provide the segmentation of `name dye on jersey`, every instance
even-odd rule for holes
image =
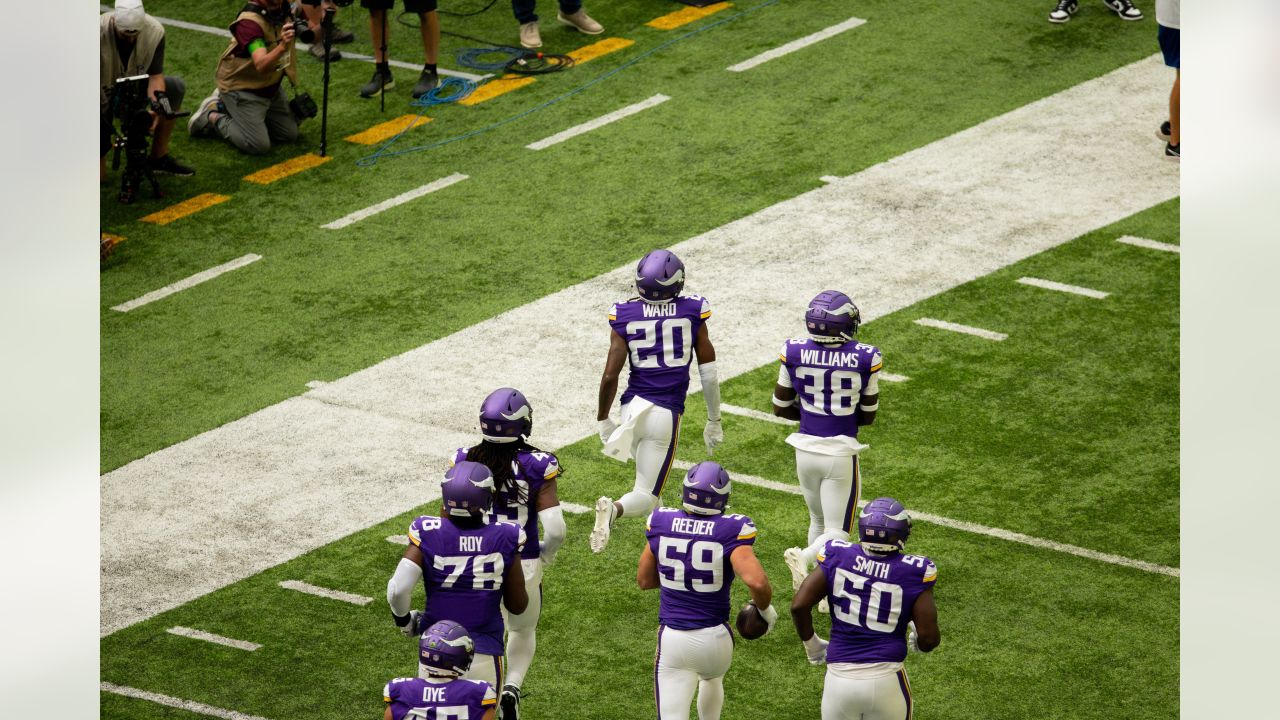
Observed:
[[[497,700],[494,692],[487,682],[467,679],[456,679],[440,682],[417,678],[396,678],[387,683],[383,690],[384,701],[390,705],[393,720],[403,720],[407,717],[423,720],[479,720],[489,708],[496,706]]]
[[[650,303],[638,298],[615,304],[609,312],[609,326],[627,342],[630,369],[627,387],[619,401],[624,405],[637,395],[657,405],[682,415],[689,384],[689,369],[694,359],[694,345],[699,329],[711,315],[709,301],[697,295],[681,295],[666,303]]]
[[[694,630],[727,623],[730,613],[730,586],[735,576],[731,562],[731,554],[738,546],[754,544],[757,532],[751,518],[738,514],[704,516],[691,514],[682,509],[660,507],[650,515],[646,535],[650,549],[657,561],[660,584],[659,623],[677,630]]]

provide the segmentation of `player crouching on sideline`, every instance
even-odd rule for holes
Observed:
[[[736,574],[750,589],[751,600],[771,631],[778,614],[771,605],[772,587],[753,549],[757,531],[749,516],[725,513],[732,485],[728,474],[717,462],[705,461],[690,469],[683,483],[683,509],[659,508],[649,516],[646,544],[639,559],[637,582],[641,589],[661,588],[656,666],[656,702],[660,720],[687,720],[696,689],[699,720],[718,720],[724,704],[723,677],[731,664],[734,640],[727,622],[730,614],[730,587]]]
[[[774,415],[800,421],[799,429],[785,440],[795,448],[797,474],[810,519],[807,548],[788,548],[783,555],[792,575],[793,587],[798,589],[826,542],[832,539],[849,540],[860,492],[859,452],[867,447],[857,440],[859,428],[873,423],[879,406],[878,373],[884,364],[879,348],[854,341],[861,320],[859,310],[847,294],[829,289],[812,298],[804,317],[810,337],[786,341],[780,356],[781,364],[773,397]]]
[[[474,643],[463,626],[451,621],[441,621],[432,625],[423,633],[419,645],[419,661],[426,674],[424,678],[398,678],[388,682],[383,691],[384,701],[387,705],[383,716],[384,720],[402,720],[406,718],[439,717],[472,718],[478,720],[495,720],[497,700],[493,688],[483,681],[464,679],[471,666],[474,653]]]
[[[526,539],[523,529],[513,523],[488,521],[488,514],[493,502],[494,485],[492,475],[483,464],[463,461],[448,469],[443,483],[441,516],[420,516],[411,523],[408,534],[410,543],[387,586],[387,597],[396,626],[408,637],[417,637],[422,628],[449,619],[471,629],[478,661],[464,677],[488,682],[495,692],[503,686],[504,625],[500,604],[513,613],[524,613],[529,601],[518,554]],[[425,588],[425,611],[410,611],[413,589],[421,581]],[[420,664],[420,678],[429,676],[429,667]]]
[[[819,567],[806,578],[792,600],[791,615],[811,664],[828,664],[822,703],[822,720],[909,720],[912,715],[912,696],[903,663],[909,649],[927,653],[937,647],[941,640],[933,590],[938,569],[927,557],[903,554],[912,523],[904,507],[893,498],[885,497],[871,501],[858,518],[860,544],[831,539],[819,557]],[[823,598],[829,599],[832,621],[830,644],[814,634],[811,609]]]
[[[471,461],[484,464],[492,473],[495,480],[495,499],[489,520],[513,522],[524,529],[526,542],[520,554],[529,601],[526,611],[507,615],[506,654],[508,665],[501,698],[503,720],[518,720],[522,683],[531,665],[536,648],[536,629],[540,616],[542,600],[541,584],[544,565],[550,565],[565,539],[567,530],[557,495],[557,480],[562,472],[556,456],[529,444],[527,438],[532,434],[533,410],[524,394],[513,388],[500,388],[487,396],[481,406],[479,420],[483,440],[478,445],[457,450],[454,462]],[[539,542],[539,526],[546,536]]]
[[[599,391],[598,423],[605,454],[623,462],[635,458],[636,476],[634,488],[616,501],[601,496],[595,504],[595,524],[589,539],[592,552],[603,552],[617,517],[645,517],[656,507],[673,460],[689,382],[689,367],[696,355],[707,412],[704,440],[709,455],[723,441],[716,356],[705,324],[711,315],[708,301],[697,295],[681,296],[685,278],[684,263],[668,250],[654,250],[645,255],[637,265],[635,285],[639,296],[614,305],[609,312],[610,345]],[[613,423],[608,416],[624,361],[630,364],[629,384],[622,397],[621,425]]]

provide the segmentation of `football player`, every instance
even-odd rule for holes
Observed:
[[[706,461],[691,467],[684,481],[682,509],[659,507],[648,519],[647,542],[638,561],[637,582],[642,589],[660,588],[659,626],[656,665],[656,701],[660,720],[687,720],[696,690],[699,720],[718,720],[724,703],[723,678],[731,663],[734,640],[729,626],[731,585],[736,575],[748,586],[753,603],[771,631],[778,614],[771,605],[772,587],[753,549],[757,531],[750,517],[725,513],[732,487],[728,473],[716,462]]]
[[[654,250],[645,255],[637,265],[635,283],[638,297],[614,305],[609,312],[610,345],[599,390],[598,423],[605,454],[624,462],[634,457],[636,469],[635,487],[616,501],[604,496],[597,500],[595,522],[590,538],[591,551],[599,553],[606,547],[613,524],[620,517],[645,517],[656,507],[673,460],[689,382],[689,367],[696,356],[707,410],[704,440],[709,455],[723,440],[715,351],[705,324],[712,314],[707,300],[697,295],[680,295],[685,279],[684,264],[668,250]],[[621,424],[616,424],[608,417],[624,362],[631,366],[627,386],[622,396]]]
[[[849,540],[860,493],[859,452],[866,447],[857,440],[859,428],[874,422],[878,406],[878,372],[884,364],[879,348],[854,341],[860,322],[859,310],[846,293],[825,290],[811,301],[804,317],[810,337],[788,340],[783,347],[778,378],[773,397],[774,415],[800,421],[799,431],[791,434],[786,442],[795,448],[797,473],[810,518],[806,548],[788,548],[783,556],[791,572],[794,589],[799,587],[826,541],[833,539]]]
[[[561,472],[556,456],[531,445],[527,440],[532,431],[533,410],[526,397],[515,388],[501,388],[487,395],[480,409],[481,442],[473,447],[458,449],[453,462],[472,461],[484,464],[493,474],[496,490],[490,519],[514,522],[525,530],[526,542],[520,554],[529,601],[525,612],[507,615],[506,655],[507,659],[506,677],[501,696],[501,708],[503,720],[518,720],[522,683],[531,665],[536,647],[536,628],[541,612],[543,567],[552,563],[566,536],[566,525],[557,495],[557,480]],[[539,526],[546,535],[539,543]]]
[[[462,678],[473,664],[474,644],[464,627],[453,621],[441,621],[432,625],[423,633],[419,645],[419,661],[426,674],[423,678],[396,678],[385,685],[383,692],[384,701],[387,705],[383,716],[384,720],[399,720],[419,718],[470,718],[474,720],[495,720],[497,700],[494,691],[486,682]]]
[[[828,542],[819,558],[819,567],[805,579],[790,605],[792,618],[811,664],[827,664],[821,713],[822,720],[909,720],[912,714],[912,695],[903,663],[909,649],[928,653],[941,643],[933,589],[937,576],[936,566],[927,557],[903,554],[911,528],[911,519],[902,505],[891,497],[876,498],[865,507],[857,521],[861,544],[835,539]],[[829,600],[832,620],[831,640],[829,644],[814,633],[811,608],[824,598]]]
[[[395,623],[406,636],[416,637],[422,629],[442,620],[451,620],[469,628],[475,643],[476,661],[464,676],[488,682],[497,692],[503,680],[504,626],[500,605],[516,615],[525,611],[529,602],[518,553],[526,541],[523,528],[510,522],[488,522],[494,491],[493,475],[484,465],[463,460],[450,467],[442,484],[442,507],[440,516],[421,516],[412,521],[408,534],[411,542],[388,584],[387,595]],[[425,587],[426,611],[410,611],[413,588],[421,581]],[[426,677],[429,669],[420,664],[420,677]]]

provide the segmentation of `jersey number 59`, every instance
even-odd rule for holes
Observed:
[[[718,542],[702,540],[694,542],[687,538],[660,537],[658,555],[660,583],[663,587],[674,590],[710,593],[719,591],[723,585],[723,546]],[[686,569],[709,575],[709,579],[691,577],[686,580]],[[660,571],[663,567],[669,569],[670,573]]]

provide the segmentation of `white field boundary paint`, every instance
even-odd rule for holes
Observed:
[[[1031,536],[1007,530],[949,518],[915,510],[909,510],[912,519],[966,532],[983,535],[1053,551],[1140,570],[1145,572],[1162,574],[1180,578],[1180,569],[1125,557]],[[726,468],[733,482],[784,492],[799,496],[803,495],[800,486],[735,472]],[[676,459],[672,466],[687,471],[694,463]],[[867,504],[867,500],[859,500],[858,507],[862,508]]]
[[[329,223],[319,226],[323,229],[336,230],[344,228],[372,216],[429,194],[443,189],[469,178],[469,176],[459,173],[450,175],[350,214]]]
[[[919,318],[913,322],[918,325],[959,333],[971,335],[993,341],[1002,341],[1008,338],[1007,334],[984,329],[931,318]]]
[[[612,270],[130,463],[101,477],[101,629],[106,635],[433,500],[452,451],[476,441],[475,401],[501,385],[518,385],[539,411],[538,444],[550,451],[596,433],[596,396],[608,306],[632,294],[634,257],[621,258]],[[1178,196],[1178,167],[1151,153],[1144,118],[1167,101],[1167,69],[1153,56],[671,246],[691,269],[690,291],[709,296],[715,314],[709,322],[721,378],[727,380],[775,361],[779,342],[803,334],[803,304],[837,278],[858,290],[858,302],[868,322]],[[524,354],[494,352],[495,340],[557,358],[556,372],[530,372]],[[205,540],[176,556],[170,551],[199,516]],[[633,470],[619,465],[618,478],[629,478]],[[1108,187],[1126,187],[1118,197]]]
[[[632,104],[591,120],[572,127],[543,139],[526,145],[527,150],[542,150],[573,138],[582,135],[664,103],[672,98],[662,94],[655,94],[645,100]]]
[[[1044,279],[1028,277],[1022,277],[1017,280],[1018,283],[1030,286],[1072,294],[1079,295],[1095,299],[1103,299],[1109,296],[1108,292],[1058,282]]]
[[[562,501],[560,505],[564,512],[575,514],[584,514],[592,511],[592,508],[575,503]]]
[[[908,376],[895,374],[882,371],[879,374],[879,379],[883,381],[899,383],[908,381],[910,379]]]
[[[372,603],[373,598],[337,590],[316,586],[305,582],[293,580],[279,582],[280,587],[302,593],[362,606]]]
[[[386,537],[386,541],[390,543],[404,546],[408,546],[410,544],[410,540],[407,535],[400,534],[396,535],[391,535]]]
[[[1173,244],[1142,238],[1131,236],[1123,236],[1117,239],[1118,242],[1147,249],[1176,253],[1180,254],[1180,246]]]
[[[841,178],[839,176],[829,175],[824,175],[819,178],[821,182],[829,184],[840,180]]]
[[[727,68],[730,72],[743,72],[775,59],[797,51],[864,24],[867,20],[854,17],[847,20],[781,46],[765,52]]]
[[[255,254],[248,254],[218,266],[208,269],[144,295],[140,297],[112,307],[114,311],[127,312],[203,283],[230,271],[246,266],[263,258]]]
[[[184,637],[213,643],[252,652],[262,648],[260,644],[240,640],[181,626],[176,626],[167,629],[168,633]]]
[[[721,410],[726,413],[782,425],[798,425],[798,422],[774,415],[766,413],[753,409],[722,403]]]
[[[169,18],[151,15],[156,20],[165,25],[227,38],[231,37],[230,31],[225,28],[220,28]],[[437,72],[441,75],[460,77],[475,82],[481,82],[493,75],[476,75],[464,72],[440,68]],[[421,71],[423,65],[389,59],[389,65],[405,69]],[[353,59],[371,63],[375,62],[374,57],[341,50],[344,59]],[[297,47],[300,54],[309,50],[310,45],[298,41]],[[112,6],[100,5],[100,11],[104,13],[112,10]]]
[[[100,682],[101,691],[132,698],[140,699],[198,714],[230,720],[268,720],[262,717],[216,707],[193,701],[106,682]]]

